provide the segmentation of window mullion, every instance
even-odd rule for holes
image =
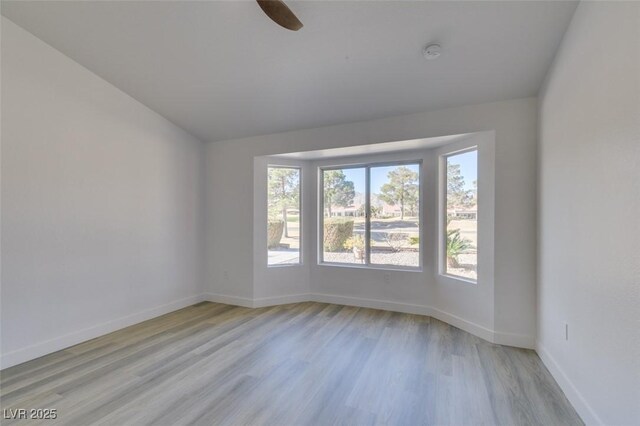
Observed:
[[[365,264],[370,265],[371,238],[371,222],[370,205],[371,201],[370,186],[370,166],[367,166],[365,172]]]
[[[320,169],[318,169],[318,178],[319,182],[318,187],[319,196],[318,203],[318,208],[317,212],[318,216],[318,228],[316,234],[318,238],[317,244],[318,256],[320,262],[324,262],[324,247],[323,243],[324,235],[324,214],[325,206],[324,199],[325,201],[324,186],[324,172]]]

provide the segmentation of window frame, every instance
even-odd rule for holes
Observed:
[[[438,214],[439,218],[438,223],[438,265],[437,269],[440,276],[476,285],[478,284],[480,277],[480,235],[481,197],[478,197],[477,202],[476,222],[477,222],[476,236],[477,240],[476,249],[478,253],[477,257],[476,272],[476,279],[466,277],[449,273],[447,271],[446,241],[447,223],[447,162],[449,157],[475,151],[477,152],[476,166],[477,174],[476,179],[478,183],[478,192],[480,187],[480,146],[475,144],[461,148],[448,151],[439,155],[439,199]]]
[[[377,270],[386,270],[422,272],[424,263],[424,220],[423,216],[424,210],[424,187],[423,158],[392,160],[338,164],[323,166],[317,166],[318,180],[317,201],[318,205],[317,218],[318,225],[317,230],[317,265],[324,266]],[[418,165],[418,180],[419,190],[418,213],[419,241],[418,254],[419,266],[408,266],[371,263],[371,222],[370,213],[371,193],[370,186],[371,168],[382,167],[401,166],[404,165]],[[365,264],[351,263],[329,262],[324,260],[324,249],[323,245],[324,237],[324,171],[351,169],[365,168]]]
[[[269,216],[269,169],[274,168],[293,169],[298,170],[299,174],[299,204],[298,208],[299,212],[299,237],[298,262],[294,263],[293,262],[270,264],[268,256],[269,251],[268,246],[268,240],[264,242],[267,255],[267,268],[294,267],[298,267],[304,265],[303,248],[304,250],[303,239],[304,235],[303,202],[303,186],[304,184],[303,167],[295,165],[283,165],[279,163],[267,163],[266,195],[265,199],[266,203],[265,209],[266,217],[266,230],[268,226]]]

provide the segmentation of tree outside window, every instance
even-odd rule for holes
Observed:
[[[300,169],[289,167],[268,167],[268,180],[267,184],[268,194],[267,200],[268,214],[267,243],[269,251],[269,264],[299,263],[300,219]]]

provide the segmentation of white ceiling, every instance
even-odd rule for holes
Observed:
[[[536,94],[574,11],[576,2],[550,1],[447,2],[363,1],[288,1],[290,7],[306,26],[296,33],[283,29],[268,19],[254,1],[201,2],[179,1],[110,1],[2,1],[2,14],[159,113],[206,142],[386,117],[430,109],[531,96]],[[441,44],[444,52],[439,60],[427,61],[422,57],[421,48],[432,40]]]

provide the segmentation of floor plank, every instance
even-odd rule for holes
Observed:
[[[227,424],[232,425],[443,425],[447,424],[464,425],[579,425],[583,424],[534,351],[494,345],[433,318],[361,308],[310,302],[256,309],[252,309],[205,302],[159,317],[0,372],[0,400],[4,409],[56,408],[59,418],[45,421],[3,419],[2,424],[121,425]]]

